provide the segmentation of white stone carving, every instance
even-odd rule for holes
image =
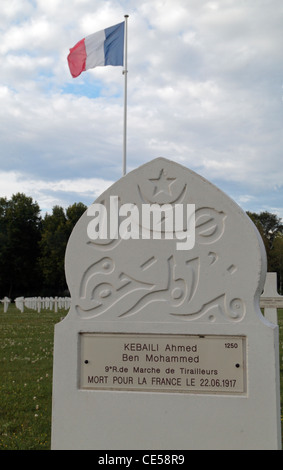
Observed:
[[[248,305],[252,304],[263,283],[265,272],[265,258],[257,256],[260,250],[264,253],[261,240],[255,228],[248,217],[233,201],[211,184],[191,171],[165,159],[159,158],[131,173],[117,182],[96,201],[108,208],[110,196],[118,196],[119,204],[133,203],[142,211],[142,204],[196,204],[195,218],[196,224],[194,249],[181,251],[176,249],[176,238],[159,240],[129,239],[90,240],[87,235],[87,226],[91,218],[85,213],[75,228],[69,241],[66,258],[66,275],[76,313],[82,319],[95,319],[102,316],[106,320],[123,320],[136,316],[138,320],[157,321],[183,321],[238,322],[244,320]],[[248,259],[244,248],[247,242],[251,248]]]
[[[104,217],[110,212],[110,201],[116,201],[118,206],[141,208],[143,204],[195,205],[195,246],[189,250],[177,250],[176,236],[163,219],[161,225],[163,231],[161,240],[115,238],[113,228],[112,239],[89,239],[87,229],[90,218],[86,211],[73,230],[66,251],[66,277],[71,296],[71,306],[68,315],[55,327],[52,428],[52,449],[183,449],[279,449],[281,445],[278,334],[278,327],[261,314],[259,303],[266,275],[266,258],[263,243],[255,226],[241,208],[225,194],[200,176],[180,165],[162,158],[158,158],[131,172],[111,186],[96,202],[105,206]],[[167,340],[172,345],[180,335],[184,344],[198,344],[211,338],[218,346],[190,358],[180,358],[164,367],[164,358],[142,359],[137,351],[141,341],[161,347]],[[182,381],[182,390],[160,390],[150,386],[167,379],[181,377],[185,366],[186,379]],[[223,354],[234,358],[223,375],[220,370],[223,359]],[[136,235],[142,233],[144,221],[139,221],[135,227]],[[127,389],[127,384],[139,380],[140,385],[134,390]],[[102,345],[107,338],[103,353],[97,348],[96,337]],[[196,375],[200,380],[199,388],[194,390],[193,385]],[[119,345],[114,358],[112,340]],[[114,390],[116,383],[126,384],[123,389]],[[233,390],[233,384],[240,378],[240,388]],[[117,225],[125,220],[125,214],[120,215]],[[99,390],[94,387],[97,382],[103,385]],[[138,368],[147,369],[147,377]],[[89,335],[91,341],[83,343]],[[203,372],[209,362],[209,370]],[[142,388],[146,380],[148,388]],[[229,390],[224,390],[228,381]]]

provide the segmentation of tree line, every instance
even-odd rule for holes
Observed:
[[[247,213],[256,226],[263,240],[265,246],[267,257],[267,272],[277,272],[278,292],[279,294],[283,294],[283,228],[282,219],[276,215],[265,211],[259,214],[247,211]]]
[[[13,299],[19,296],[44,296],[69,295],[65,278],[64,261],[66,245],[73,228],[87,208],[82,202],[71,204],[66,210],[59,206],[54,206],[51,213],[41,217],[39,205],[31,198],[22,193],[17,193],[9,199],[0,197],[0,299],[6,296]],[[278,273],[279,293],[283,291],[283,225],[280,218],[266,211],[259,214],[247,212],[259,230],[265,245],[268,261],[268,271]]]
[[[78,220],[88,207],[81,203],[76,203],[65,209],[59,206],[54,206],[51,214],[47,214],[42,218],[40,214],[40,207],[32,198],[18,192],[9,199],[0,197],[0,298],[7,296],[13,299],[19,296],[44,296],[67,295],[68,291],[65,278],[64,259],[66,245],[73,228]]]

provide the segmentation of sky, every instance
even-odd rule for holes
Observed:
[[[88,206],[105,190],[122,176],[124,92],[123,67],[98,67],[83,73],[75,79],[71,76],[67,61],[68,50],[85,36],[123,21],[128,13],[128,48],[127,167],[128,172],[153,159],[161,156],[182,164],[210,181],[231,197],[246,211],[257,212],[268,211],[283,218],[283,6],[282,0],[67,0],[1,0],[0,28],[0,197],[9,197],[20,191],[37,201],[43,213],[50,213],[55,205],[66,207],[80,201]]]

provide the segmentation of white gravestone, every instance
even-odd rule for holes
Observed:
[[[278,322],[277,313],[277,308],[283,308],[283,296],[279,295],[277,291],[277,272],[267,272],[266,279],[264,289],[260,299],[260,305],[264,310],[264,316],[271,322],[275,324],[279,323]]]
[[[11,301],[6,295],[4,298],[4,299],[1,300],[1,301],[4,305],[4,313],[7,313],[8,308]]]
[[[24,297],[19,297],[15,299],[15,302],[16,308],[20,310],[22,314],[24,311]]]
[[[200,176],[180,165],[159,157],[123,177],[97,199],[95,209],[104,207],[105,211],[95,212],[92,205],[82,216],[72,232],[66,251],[66,276],[71,295],[71,307],[67,316],[55,329],[52,428],[52,449],[58,449],[276,449],[280,448],[279,372],[278,349],[278,326],[272,324],[260,313],[259,300],[266,274],[266,261],[262,240],[250,219],[230,198]],[[148,219],[141,218],[143,207],[168,204],[162,224],[150,225]],[[170,206],[175,215],[182,207],[187,209],[187,232],[176,232],[169,222]],[[107,228],[111,231],[111,238],[95,238],[94,229],[101,235],[110,212],[112,216]],[[192,234],[192,218],[195,217],[195,230]],[[189,210],[195,204],[195,213]]]

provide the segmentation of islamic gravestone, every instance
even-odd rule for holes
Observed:
[[[243,211],[226,195],[200,176],[180,165],[159,157],[133,171],[111,186],[85,213],[74,228],[66,250],[66,276],[71,295],[71,307],[67,317],[55,327],[52,435],[52,449],[280,449],[279,371],[278,356],[278,327],[263,317],[259,307],[259,298],[263,288],[266,272],[266,260],[262,241],[254,225]],[[145,207],[153,210],[153,206],[159,214],[159,225],[146,218]],[[178,212],[179,220],[177,229],[169,216]],[[184,228],[180,222],[180,208],[186,208],[183,213]]]

